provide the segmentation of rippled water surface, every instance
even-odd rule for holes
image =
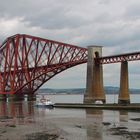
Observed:
[[[29,139],[33,140],[42,138],[53,137],[53,139],[59,139],[69,140],[124,140],[131,139],[140,140],[140,112],[122,111],[99,110],[91,109],[73,109],[53,108],[55,109],[39,108],[35,107],[35,102],[21,101],[23,102],[0,102],[0,140],[25,140]],[[54,103],[55,102],[82,102],[84,96],[78,95],[47,95],[47,97],[52,99]]]
[[[73,95],[67,95],[63,94],[65,95],[59,94],[61,95],[47,95],[45,96],[49,98],[55,103],[83,103],[84,94],[83,96],[83,94],[77,95],[71,94]],[[118,103],[118,96],[117,94],[113,95],[111,94],[107,94],[106,97],[106,102],[109,103]],[[131,103],[140,103],[140,94],[132,94],[130,95]],[[40,98],[40,95],[36,96],[39,98]]]

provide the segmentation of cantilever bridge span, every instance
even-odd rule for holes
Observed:
[[[6,39],[2,45],[0,47],[0,94],[13,94],[26,92],[30,93],[34,93],[38,88],[51,78],[57,74],[71,67],[87,62],[87,49],[76,46],[63,43],[46,39],[41,38],[28,35],[23,35],[17,34]]]
[[[0,47],[0,94],[16,94],[25,93],[27,92],[32,94],[47,81],[53,77],[57,74],[71,67],[81,64],[86,63],[88,60],[88,52],[87,48],[77,47],[79,46],[72,45],[51,40],[32,36],[23,34],[19,34],[9,37],[4,41]],[[121,62],[140,60],[140,52],[135,52],[133,53],[124,54],[102,57],[98,57],[95,53],[94,61],[96,65],[101,64],[99,65],[105,64]]]

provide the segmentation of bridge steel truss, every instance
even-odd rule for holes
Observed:
[[[87,62],[88,56],[87,48],[82,48],[77,46],[59,42],[47,39],[37,37],[23,34],[17,34],[6,39],[0,47],[0,94],[8,94],[29,93],[33,93],[47,81],[53,77],[57,74],[67,69],[77,65],[82,64]],[[135,53],[130,53],[117,55],[100,57],[98,58],[94,58],[96,64],[106,64],[122,62],[127,61],[131,61],[140,60],[140,52],[133,52]]]
[[[99,64],[104,64],[117,63],[127,61],[133,61],[140,60],[140,52],[135,52],[131,53],[121,54],[118,55],[108,56],[97,58],[95,60],[96,63]]]
[[[76,46],[63,43],[51,40],[41,38],[23,34],[17,34],[6,39],[0,47],[0,94],[8,94],[29,93],[33,93],[41,86],[47,81],[53,77],[57,74],[71,67],[87,62],[87,49]]]

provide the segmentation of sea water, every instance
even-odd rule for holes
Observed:
[[[52,94],[54,95],[49,94],[48,96],[47,94],[45,95],[47,99],[48,98],[54,103],[83,103],[84,95],[82,94],[54,94],[56,95]],[[118,103],[118,96],[117,94],[113,95],[111,94],[107,94],[106,97],[106,103]],[[140,103],[140,94],[132,94],[131,93],[130,98],[131,103]],[[40,98],[41,95],[36,96]]]
[[[107,110],[87,109],[83,109],[53,108],[55,109],[39,108],[35,107],[35,102],[22,101],[18,102],[0,102],[0,139],[5,140],[9,139],[10,140],[16,140],[37,139],[41,139],[41,137],[45,137],[49,134],[58,136],[58,139],[71,140],[123,140],[131,139],[140,140],[140,111],[135,112],[124,110],[117,111],[113,110]],[[63,94],[59,95],[44,95],[55,103],[83,103],[84,94],[76,95],[72,94],[70,95]],[[117,102],[118,96],[116,95],[106,95],[107,103],[112,103]],[[131,102],[135,103],[139,103],[140,95],[131,95]],[[41,94],[37,96],[42,96]]]

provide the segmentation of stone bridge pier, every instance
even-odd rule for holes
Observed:
[[[89,46],[88,49],[88,54],[87,71],[87,78],[86,89],[86,93],[84,98],[84,102],[87,103],[94,103],[98,100],[100,100],[104,102],[104,104],[106,100],[105,99],[104,89],[103,84],[103,68],[101,64],[95,64],[94,59],[94,58],[101,57],[102,57],[102,46]]]
[[[127,61],[124,61],[122,62],[121,63],[120,79],[120,89],[118,101],[119,104],[129,104],[130,102],[129,88],[129,84],[128,71],[128,62]]]
[[[98,100],[102,101],[104,104],[106,101],[105,95],[104,93],[103,76],[103,68],[102,64],[98,63],[99,64],[95,63],[95,58],[102,57],[102,46],[89,46],[88,49],[88,53],[87,70],[87,78],[86,89],[86,93],[84,97],[84,103],[94,103]],[[128,75],[128,62],[126,61],[122,61],[121,63],[120,80],[120,89],[119,93],[118,102],[120,104],[129,104],[130,102],[129,88]]]

